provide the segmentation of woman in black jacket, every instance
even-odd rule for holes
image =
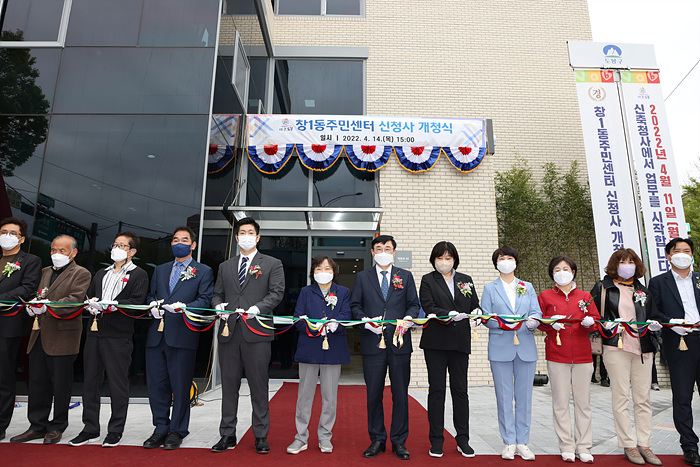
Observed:
[[[624,448],[625,457],[634,464],[642,465],[646,462],[653,465],[662,465],[660,461],[649,448],[652,415],[650,395],[652,360],[654,348],[649,333],[640,337],[629,335],[620,324],[615,335],[603,338],[604,349],[603,358],[610,380],[612,395],[612,406],[619,446]],[[622,248],[613,253],[605,270],[606,276],[593,287],[591,293],[604,321],[612,321],[604,325],[609,331],[616,325],[613,321],[646,322],[654,312],[654,303],[648,290],[638,279],[645,275],[646,270],[639,256],[631,249]],[[629,400],[630,388],[632,392],[636,435],[636,443],[629,413]],[[659,322],[651,322],[650,331],[660,328]],[[605,298],[601,306],[601,297]]]

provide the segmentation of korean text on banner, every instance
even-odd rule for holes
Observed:
[[[650,263],[650,273],[652,277],[668,270],[669,266],[665,256],[665,244],[674,237],[687,237],[686,223],[682,203],[681,192],[676,170],[658,71],[620,71],[625,113],[630,131],[631,146],[637,174]]]
[[[596,70],[575,70],[579,103],[588,170],[601,277],[612,253],[621,248],[633,248],[638,254],[642,254],[637,227],[632,184],[629,170],[622,118],[617,90],[612,71]]]

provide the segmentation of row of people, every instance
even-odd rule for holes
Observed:
[[[61,320],[75,314],[72,307],[59,308],[48,314],[42,301],[75,303],[89,297],[87,308],[99,321],[99,327],[86,334],[83,431],[69,444],[79,446],[99,437],[99,382],[107,372],[112,400],[112,414],[103,446],[119,444],[128,408],[128,368],[131,358],[133,319],[114,312],[109,303],[125,305],[149,302],[154,320],[148,332],[146,360],[149,398],[155,429],[143,447],[177,449],[189,431],[189,396],[198,336],[177,314],[184,307],[217,309],[222,320],[218,337],[223,392],[219,442],[211,450],[220,453],[236,445],[238,391],[244,370],[250,387],[256,452],[269,453],[268,367],[272,326],[261,326],[284,297],[284,276],[281,261],[258,252],[259,226],[252,218],[241,219],[234,227],[240,253],[220,265],[216,285],[210,268],[192,259],[197,237],[187,226],[176,229],[171,243],[175,260],[155,268],[149,293],[147,273],[130,262],[138,248],[138,236],[120,231],[112,247],[113,265],[90,278],[89,272],[72,261],[77,253],[74,238],[59,235],[52,244],[52,266],[40,271],[40,259],[19,250],[27,230],[24,221],[12,218],[0,222],[1,263],[0,301],[26,300],[35,289],[41,294],[27,310],[37,323],[30,336],[29,430],[11,439],[16,443],[44,437],[45,444],[57,443],[66,427],[73,362],[78,352],[82,323],[79,316]],[[693,307],[697,316],[698,279],[679,258],[692,254],[693,241],[676,239],[667,246],[680,303],[667,303],[670,272],[652,280],[653,297],[638,279],[644,275],[644,265],[632,250],[620,250],[612,255],[603,279],[590,294],[575,288],[576,265],[570,258],[558,257],[551,261],[548,272],[557,285],[537,296],[532,285],[515,277],[519,253],[508,246],[497,249],[491,258],[501,277],[485,286],[480,303],[471,277],[456,271],[460,256],[449,241],[436,244],[429,259],[435,270],[422,278],[419,298],[411,272],[392,266],[397,242],[389,235],[374,238],[371,249],[376,266],[358,273],[353,292],[333,282],[338,269],[330,257],[313,258],[311,277],[314,283],[301,291],[294,316],[314,319],[399,320],[398,325],[365,323],[362,336],[363,371],[367,388],[368,429],[371,443],[363,455],[371,458],[386,450],[387,437],[399,459],[411,458],[405,444],[408,434],[408,388],[412,347],[409,328],[422,307],[428,316],[453,317],[448,326],[431,320],[423,330],[420,346],[424,351],[430,387],[428,401],[430,456],[442,456],[446,375],[449,370],[458,451],[468,458],[475,454],[469,443],[469,412],[467,373],[472,325],[466,314],[475,313],[532,318],[562,316],[582,319],[578,323],[546,329],[546,352],[551,380],[555,424],[563,460],[593,462],[589,380],[593,371],[588,333],[598,329],[600,303],[604,320],[644,321],[656,315],[662,322],[700,321],[682,313]],[[499,426],[505,446],[501,457],[535,459],[528,447],[532,388],[537,356],[534,334],[539,322],[529,318],[516,330],[505,330],[489,319],[489,357],[497,399]],[[605,340],[605,362],[611,376],[618,442],[631,462],[660,464],[649,448],[651,414],[649,400],[650,351],[646,339],[620,334]],[[320,374],[323,405],[318,431],[320,451],[331,452],[340,365],[350,362],[344,328],[331,321],[323,330],[323,338],[312,338],[302,331],[297,349],[300,380],[296,417],[297,436],[286,451],[293,454],[308,448],[308,426],[316,381]],[[699,360],[700,341],[688,338],[688,353],[669,360],[674,391],[674,417],[687,464],[700,466],[690,407],[693,386],[685,394],[675,390],[695,381],[696,370],[687,360]],[[6,316],[0,329],[0,343],[5,349],[0,378],[14,400],[14,363],[26,321]],[[390,375],[393,400],[392,422],[388,435],[384,423],[382,397],[387,369]],[[4,396],[1,402],[0,440],[11,416],[12,407]],[[637,441],[632,432],[628,410],[630,386],[633,392]],[[572,434],[569,412],[569,396],[574,395],[576,436]],[[686,327],[663,328],[678,343]],[[48,420],[53,397],[55,418]],[[691,286],[682,289],[680,276]],[[12,322],[17,331],[7,334]]]

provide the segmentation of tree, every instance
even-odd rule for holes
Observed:
[[[697,235],[696,232],[700,233],[700,179],[693,177],[691,177],[688,183],[682,186],[682,196],[685,218],[690,227],[690,237]],[[697,250],[700,248],[700,244],[696,244],[694,255],[695,259],[695,269],[697,270],[700,264],[700,252]]]

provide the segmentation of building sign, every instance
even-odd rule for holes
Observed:
[[[632,181],[630,175],[625,142],[623,123],[618,94],[612,71],[598,70],[575,70],[588,172],[601,277],[604,273],[603,269],[613,252],[621,248],[631,248],[641,254],[636,215],[634,205]]]
[[[248,115],[246,144],[250,161],[263,173],[277,173],[295,153],[304,165],[311,170],[319,171],[328,170],[344,154],[358,170],[375,171],[385,166],[394,154],[403,168],[412,172],[429,171],[443,154],[457,170],[467,173],[477,168],[486,153],[485,119],[444,119],[358,116],[286,115]]]
[[[410,269],[412,266],[412,251],[401,250],[397,250],[395,256],[394,266],[401,268]]]
[[[568,47],[571,66],[575,68],[602,68],[627,69],[631,68],[644,69],[658,69],[653,45],[574,41],[568,41]]]
[[[624,110],[628,123],[631,150],[634,157],[643,214],[645,231],[652,277],[669,269],[664,247],[669,240],[676,237],[687,237],[687,229],[682,205],[681,192],[671,145],[670,136],[658,71],[620,71],[624,104]]]

